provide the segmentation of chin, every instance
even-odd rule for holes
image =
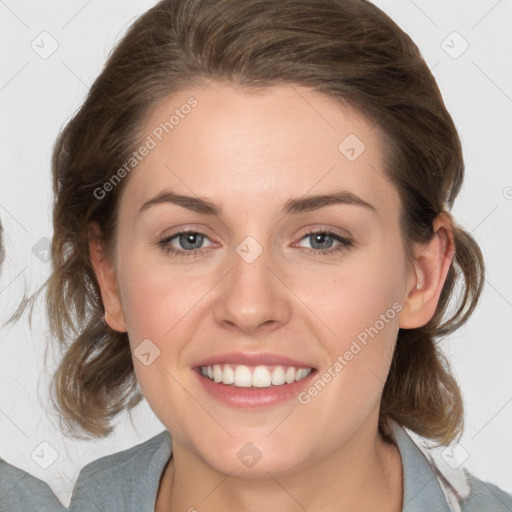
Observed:
[[[284,443],[278,438],[271,440],[266,433],[259,433],[252,437],[248,436],[241,438],[231,438],[223,444],[210,443],[208,449],[199,453],[204,462],[219,472],[241,477],[268,477],[268,473],[276,476],[286,474],[297,470],[306,460],[303,443],[292,443],[291,437],[288,438],[288,443]],[[216,450],[212,450],[212,446],[216,446]]]

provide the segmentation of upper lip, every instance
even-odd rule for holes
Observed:
[[[211,366],[217,364],[228,364],[252,366],[281,365],[303,368],[313,368],[313,366],[309,363],[290,358],[282,355],[270,353],[227,353],[213,356],[204,359],[197,363],[196,367],[207,366]]]

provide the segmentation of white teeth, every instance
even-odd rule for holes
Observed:
[[[265,366],[259,366],[254,369],[252,376],[252,385],[255,387],[269,387],[271,384],[271,373]]]
[[[222,382],[223,378],[223,373],[222,369],[220,365],[214,365],[213,368],[213,378],[214,382]]]
[[[252,377],[251,372],[247,366],[243,365],[237,365],[234,374],[234,385],[240,387],[252,387]]]
[[[223,384],[228,384],[226,385],[232,384],[235,382],[234,373],[233,369],[228,365],[225,365],[223,373],[223,378],[222,380]]]
[[[295,375],[295,380],[300,380],[307,376],[310,373],[311,369],[302,368],[302,369],[297,370],[296,377]]]
[[[201,374],[217,383],[222,383],[228,385],[232,384],[238,387],[252,387],[263,388],[288,384],[301,380],[311,373],[312,368],[303,368],[287,367],[286,369],[282,366],[275,366],[272,371],[265,366],[249,367],[245,365],[217,365],[200,367]]]
[[[271,380],[272,385],[283,385],[286,381],[285,374],[284,370],[282,366],[276,366],[273,371],[272,373]]]

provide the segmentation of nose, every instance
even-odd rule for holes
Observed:
[[[279,269],[271,260],[267,251],[263,251],[255,260],[245,258],[243,253],[234,252],[232,269],[222,281],[219,296],[214,306],[214,318],[218,324],[248,334],[252,334],[260,332],[269,332],[279,328],[289,321],[291,314],[291,306],[288,295],[288,291],[279,273]]]

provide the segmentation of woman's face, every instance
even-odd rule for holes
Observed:
[[[361,115],[303,87],[282,86],[250,93],[239,87],[214,82],[204,89],[191,88],[172,96],[152,113],[146,124],[145,150],[140,150],[121,197],[114,266],[120,300],[105,299],[110,324],[128,332],[138,381],[147,401],[173,437],[175,453],[186,452],[222,472],[237,474],[283,473],[327,457],[349,443],[364,454],[368,437],[376,429],[381,395],[390,364],[397,333],[404,320],[403,302],[416,283],[414,271],[407,266],[399,228],[400,197],[385,176],[380,135]]]

